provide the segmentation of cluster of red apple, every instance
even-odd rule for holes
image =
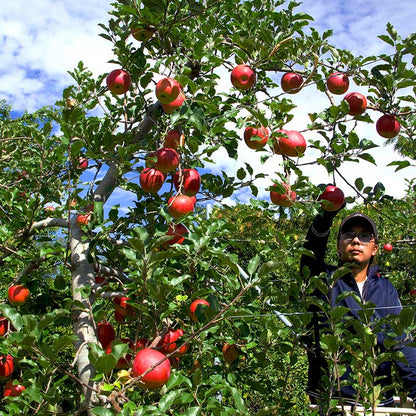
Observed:
[[[3,388],[3,397],[18,397],[26,388],[17,380],[12,379],[14,368],[14,358],[9,354],[0,356],[0,380],[8,380]],[[29,298],[29,290],[21,284],[16,284],[9,287],[8,292],[8,299],[9,303],[15,306],[20,306],[25,304]],[[9,331],[13,329],[8,320],[4,317],[0,317],[0,337],[4,337],[8,335]]]
[[[145,373],[150,367],[157,366],[140,379],[140,386],[147,389],[155,389],[164,385],[169,379],[171,372],[171,367],[178,367],[180,358],[188,351],[188,344],[180,345],[183,340],[184,332],[182,328],[169,328],[154,348],[151,346],[152,342],[144,338],[140,338],[134,341],[130,339],[119,339],[119,341],[128,345],[130,352],[118,361],[115,369],[127,369],[131,367],[130,373],[133,378],[138,377]],[[108,322],[104,321],[97,324],[97,337],[105,352],[110,355],[113,345],[116,340],[116,333],[112,324]],[[120,297],[114,300],[118,314],[115,321],[121,322],[124,317],[134,315],[134,311],[128,303],[128,297]],[[235,361],[241,353],[236,344],[225,343],[222,350],[224,359],[228,364]],[[197,307],[209,307],[209,302],[204,299],[196,299],[191,304],[189,308],[189,314],[193,322],[198,322]],[[101,278],[97,280],[103,283],[106,281]],[[168,360],[165,356],[171,354]]]
[[[297,131],[281,129],[275,132],[272,146],[274,153],[292,157],[300,157],[305,151],[307,146],[303,135]],[[254,71],[249,65],[239,64],[231,71],[231,82],[234,87],[241,90],[248,90],[256,83],[256,76]],[[244,132],[244,140],[247,146],[252,149],[261,149],[268,143],[270,136],[269,130],[263,126],[247,126]],[[399,133],[400,125],[395,116],[390,114],[384,114],[376,121],[376,130],[382,137],[393,138]],[[332,186],[328,186],[319,198],[325,210],[336,210],[344,204],[344,196],[341,190]],[[326,80],[327,87],[330,92],[338,95],[346,93],[349,87],[349,80],[347,74],[340,72],[333,72]],[[367,108],[367,99],[363,94],[356,92],[350,92],[343,98],[349,104],[349,115],[358,116],[365,112]],[[283,207],[290,207],[296,201],[296,194],[286,182],[281,184],[286,191],[282,193],[270,190],[270,198],[272,203]],[[281,87],[286,93],[294,94],[300,91],[304,84],[303,76],[294,72],[288,72],[281,78]]]

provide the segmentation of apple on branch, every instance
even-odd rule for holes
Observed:
[[[394,138],[399,132],[401,127],[395,116],[390,114],[385,114],[379,118],[376,123],[376,129],[379,135],[385,138]]]
[[[169,198],[168,203],[168,211],[171,216],[176,219],[180,218],[188,214],[194,210],[195,203],[192,197],[185,195],[177,194]]]
[[[165,180],[165,174],[155,168],[145,168],[140,174],[140,185],[143,191],[151,193],[157,193],[162,187]]]
[[[255,127],[249,127],[251,126],[245,128],[244,135],[244,140],[247,146],[252,149],[256,149],[263,148],[266,144],[269,138],[269,132],[267,128],[263,126],[259,128]]]
[[[148,389],[155,389],[161,387],[166,384],[170,377],[171,371],[171,366],[169,361],[163,353],[151,348],[143,348],[135,356],[132,368],[132,377],[138,377],[145,373],[149,369],[154,366],[156,366],[139,380],[139,385],[142,387]]]
[[[321,206],[323,210],[331,212],[332,211],[337,211],[342,208],[345,202],[344,192],[339,188],[333,185],[327,185],[323,192],[318,198],[319,201],[321,201]]]
[[[129,89],[131,85],[131,78],[129,74],[125,70],[121,69],[112,70],[108,75],[106,79],[106,83],[108,88],[113,94],[120,95],[126,93]]]
[[[303,83],[303,77],[299,74],[293,72],[289,72],[285,74],[284,74],[281,80],[281,86],[284,92],[290,93],[291,94],[295,94],[299,92]]]
[[[285,207],[289,207],[293,205],[296,200],[296,196],[297,196],[295,191],[292,191],[290,185],[286,183],[281,184],[285,190],[284,192],[280,192],[273,190],[273,186],[270,192],[270,198],[272,203],[279,206]]]
[[[231,73],[231,82],[234,87],[241,90],[247,90],[251,88],[255,84],[256,80],[256,75],[253,69],[248,65],[244,64],[240,64],[233,69]]]
[[[163,78],[156,83],[156,88],[155,92],[156,96],[160,103],[167,104],[171,103],[176,100],[182,90],[180,84],[175,80],[171,78]]]
[[[357,92],[352,92],[347,94],[344,98],[344,99],[349,105],[349,113],[347,114],[354,116],[360,115],[366,111],[367,107],[367,101],[366,97],[362,94]]]
[[[302,134],[296,131],[282,129],[276,132],[278,144],[278,149],[281,154],[292,157],[301,156],[305,151],[307,146],[306,141]]]
[[[197,170],[192,168],[186,168],[176,172],[173,177],[174,188],[178,191],[181,186],[181,192],[185,195],[190,196],[194,196],[199,192],[201,184],[201,178]]]
[[[343,94],[348,90],[349,86],[349,80],[347,74],[340,72],[334,72],[329,75],[329,76],[326,81],[327,87],[330,92],[334,94],[339,95]]]

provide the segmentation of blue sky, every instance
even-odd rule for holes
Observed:
[[[110,43],[98,36],[100,30],[98,23],[107,21],[110,8],[110,0],[85,0],[81,2],[70,0],[39,0],[31,1],[2,0],[0,11],[0,98],[5,98],[16,111],[34,110],[44,105],[49,105],[61,98],[62,90],[72,82],[67,72],[75,67],[80,60],[96,75],[106,72],[114,67],[107,62],[112,58]],[[339,0],[335,2],[320,0],[307,0],[297,9],[312,15],[316,21],[311,24],[321,32],[330,28],[334,30],[333,43],[340,47],[350,49],[353,53],[365,55],[389,52],[385,43],[377,39],[377,35],[385,33],[386,22],[391,22],[403,37],[414,31],[416,16],[416,6],[414,0],[389,0],[381,3],[377,0]],[[370,186],[381,180],[386,186],[388,193],[398,196],[403,195],[404,183],[403,178],[415,175],[411,169],[397,173],[392,181],[393,168],[386,168],[385,164],[391,160],[391,150],[382,147],[377,154],[378,169],[367,163],[346,167],[345,175],[356,175],[358,168]],[[311,104],[320,105],[312,89],[306,89],[295,97],[302,111],[295,113],[292,128],[303,129],[307,122],[306,114],[311,110]],[[248,149],[242,148],[241,152],[242,158],[251,163],[256,170],[277,170],[272,161],[266,166],[256,162]],[[223,161],[215,168],[225,169],[229,172],[236,170],[241,162],[236,163],[220,155],[217,159]],[[322,170],[309,173],[319,183],[327,181],[326,173]],[[378,138],[372,137],[381,147],[384,143]]]

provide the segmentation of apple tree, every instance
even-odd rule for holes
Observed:
[[[7,326],[0,343],[3,366],[9,365],[5,378],[25,387],[14,396],[5,394],[0,414],[50,414],[127,415],[272,414],[297,414],[307,411],[304,387],[305,362],[302,341],[295,333],[300,331],[308,318],[293,318],[294,329],[279,322],[273,312],[277,307],[307,310],[307,289],[299,276],[297,262],[302,251],[302,234],[307,222],[321,207],[319,197],[327,182],[354,189],[358,201],[375,210],[384,201],[383,185],[368,186],[358,174],[353,184],[345,182],[341,167],[347,162],[375,163],[372,151],[378,144],[356,132],[363,124],[395,144],[398,150],[413,160],[415,65],[414,35],[403,40],[390,25],[381,39],[391,47],[391,55],[357,57],[330,44],[330,32],[319,34],[310,24],[313,17],[297,11],[296,2],[275,1],[119,0],[115,2],[108,23],[100,25],[114,55],[111,71],[95,76],[81,63],[70,72],[74,81],[55,105],[13,118],[6,103],[1,103],[1,197],[0,224],[4,301],[0,307]],[[221,203],[249,191],[262,220],[273,223],[261,237],[258,247],[228,237],[237,227],[217,214],[207,220],[206,203]],[[285,126],[293,119],[297,91],[308,88],[327,100],[320,111],[310,114],[310,123],[296,131]],[[355,85],[369,89],[363,113],[354,102],[338,97]],[[259,183],[267,177],[270,191],[285,195],[281,207],[259,197]],[[323,184],[313,183],[304,171],[307,164],[323,168]],[[255,172],[251,160],[275,161],[276,172]],[[29,290],[29,298],[24,301],[8,297],[9,288],[18,285]],[[259,216],[244,208],[239,219],[242,234],[249,221],[259,221]],[[390,218],[399,218],[405,228],[410,220],[392,202]],[[222,168],[224,157],[241,163],[235,173]],[[209,302],[195,310],[195,320],[190,317],[189,306],[197,298]],[[278,394],[268,397],[268,373],[274,380]],[[397,169],[408,168],[412,163],[392,160]],[[296,74],[280,86],[280,79],[287,74]],[[376,127],[372,119],[387,115]],[[405,238],[414,239],[409,226]]]

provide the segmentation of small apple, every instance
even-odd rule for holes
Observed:
[[[192,198],[186,195],[177,194],[169,198],[168,203],[168,211],[171,216],[176,219],[182,217],[186,215],[194,210],[195,204]]]
[[[415,297],[416,297],[416,288],[413,288],[409,293],[410,296]]]
[[[177,109],[181,107],[184,102],[186,98],[185,94],[181,91],[175,100],[167,104],[163,104],[163,102],[161,105],[163,109],[166,114],[171,114]]]
[[[387,243],[383,245],[383,250],[385,253],[389,253],[393,251],[393,247],[391,243]]]
[[[245,64],[240,64],[233,69],[231,73],[231,82],[234,87],[241,90],[247,90],[251,88],[255,83],[256,79],[256,75],[253,69],[249,66]]]
[[[292,72],[287,72],[289,73],[284,74],[281,80],[281,86],[283,90],[284,91],[291,94],[295,94],[300,91],[303,81],[303,77],[300,75],[296,73]]]
[[[329,76],[326,81],[327,86],[329,91],[334,94],[338,95],[343,94],[348,90],[349,86],[349,80],[347,74],[340,72],[334,72],[329,75]]]
[[[45,212],[53,212],[55,211],[55,207],[50,205],[44,207]]]
[[[244,140],[247,146],[252,149],[256,149],[263,148],[266,144],[269,138],[269,132],[267,128],[263,126],[259,128],[253,127],[246,127],[244,134]]]
[[[95,275],[95,278],[94,279],[96,284],[101,285],[105,285],[107,283],[107,279],[104,276],[100,275]]]
[[[184,142],[184,134],[181,134],[180,131],[176,130],[177,129],[173,129],[169,131],[168,132],[164,139],[164,147],[168,148],[177,149],[179,145],[180,146],[183,146]]]
[[[10,355],[4,355],[0,356],[0,380],[3,380],[8,378],[12,375],[14,368],[14,360],[12,356]]]
[[[345,199],[343,191],[339,188],[333,185],[328,185],[323,192],[318,198],[321,202],[321,206],[323,210],[331,212],[332,211],[337,211],[345,204]]]
[[[88,214],[79,214],[77,217],[77,224],[80,226],[86,226],[89,222],[91,218],[91,213],[86,213]]]
[[[29,297],[29,290],[25,287],[22,285],[18,284],[16,285],[12,285],[8,290],[8,299],[11,304],[16,306],[20,306],[26,303]]]
[[[134,359],[132,370],[132,377],[139,377],[149,369],[160,362],[162,362],[140,379],[141,387],[149,389],[155,389],[161,387],[166,384],[169,379],[171,372],[171,366],[169,361],[164,354],[156,350],[149,348],[144,348],[137,353]]]
[[[291,190],[291,189],[290,185],[286,183],[282,183],[282,185],[285,189],[286,191],[284,193],[280,193],[276,191],[271,190],[270,193],[270,198],[272,203],[279,206],[285,207],[289,207],[293,205],[296,199],[296,192]]]
[[[4,337],[8,332],[9,328],[9,321],[4,317],[0,317],[0,337]]]
[[[163,248],[166,249],[170,247],[171,245],[176,244],[181,244],[183,243],[185,239],[185,235],[189,233],[188,229],[182,224],[180,223],[178,224],[170,224],[168,230],[166,234],[167,236],[171,236],[173,237],[169,240],[163,243]]]
[[[156,169],[163,173],[168,173],[176,170],[179,165],[180,161],[180,157],[176,150],[168,148],[163,147],[154,152],[150,154],[150,159],[153,159],[151,165]]]
[[[362,94],[357,92],[352,92],[347,94],[344,98],[344,99],[349,105],[349,115],[357,116],[365,112],[367,107],[367,101],[366,97]]]
[[[376,123],[376,129],[379,135],[385,138],[391,138],[395,137],[399,133],[401,126],[394,115],[389,114],[385,114],[379,118]]]
[[[170,328],[162,339],[159,344],[160,352],[167,354],[172,353],[182,343],[178,340],[184,335],[184,331],[181,329],[176,329]],[[188,348],[188,344],[181,346],[181,348],[172,356],[177,357],[181,357],[187,352]]]
[[[225,343],[222,349],[222,353],[225,361],[229,364],[233,362],[239,357],[240,353],[240,352],[236,344],[233,344]]]
[[[306,141],[301,133],[296,131],[286,130],[279,130],[276,132],[278,135],[277,139],[278,141],[278,148],[280,153],[287,156],[293,157],[297,156],[301,156],[306,150]],[[283,133],[286,137],[280,136],[279,137],[279,133]]]
[[[181,91],[181,87],[179,83],[175,80],[171,78],[163,78],[158,81],[155,92],[156,96],[160,103],[167,104],[171,103],[176,100],[179,95]]]
[[[133,37],[137,40],[141,42],[145,42],[150,39],[153,35],[153,31],[143,27],[132,27],[131,29],[131,33]]]
[[[26,388],[22,385],[18,383],[19,384],[14,384],[15,380],[11,379],[9,380],[8,380],[3,389],[3,397],[18,397]]]
[[[115,309],[120,315],[121,316],[133,316],[136,314],[135,313],[132,306],[131,305],[127,303],[130,299],[129,297],[123,296],[117,296],[113,298],[113,302],[115,305]]]
[[[199,305],[204,305],[209,307],[210,305],[208,301],[204,299],[199,299],[195,300],[191,303],[189,311],[190,311],[190,315],[191,319],[195,322],[198,322],[198,318],[196,314],[196,311]],[[200,306],[200,308],[202,307],[204,306]]]
[[[115,340],[116,334],[114,328],[111,323],[107,322],[100,322],[97,326],[97,337],[103,348],[105,349],[109,346],[111,346],[111,343]]]
[[[162,187],[165,180],[165,174],[162,172],[154,168],[145,168],[140,175],[140,185],[142,189],[146,192],[153,193],[157,193]]]
[[[182,193],[188,196],[192,196],[196,195],[199,191],[201,184],[201,178],[197,170],[192,168],[182,169],[181,173],[178,171],[174,174],[173,179],[174,187],[178,192],[181,184],[183,189],[181,189]]]
[[[78,160],[78,164],[77,169],[82,170],[84,170],[88,168],[89,164],[88,159],[84,157],[79,157]]]
[[[126,93],[129,89],[131,85],[131,78],[129,74],[125,71],[121,69],[112,70],[108,75],[106,79],[106,83],[108,88],[113,94],[120,95]]]

